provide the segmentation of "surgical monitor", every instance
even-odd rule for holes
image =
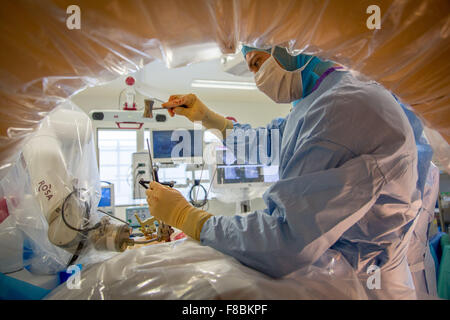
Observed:
[[[154,161],[162,163],[184,162],[189,163],[202,163],[203,151],[203,130],[186,130],[178,129],[176,130],[152,130],[152,152]]]
[[[217,164],[215,176],[213,183],[214,188],[246,188],[269,185],[279,180],[278,171],[278,166],[269,166],[258,164],[254,165],[247,164],[243,165],[233,164],[229,165],[223,164]]]
[[[98,208],[108,213],[113,214],[114,214],[114,206],[115,208],[114,199],[114,185],[112,184],[107,184],[109,185],[105,185],[101,186],[101,197],[100,201],[98,205]]]

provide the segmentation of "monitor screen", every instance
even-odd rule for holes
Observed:
[[[153,153],[153,159],[170,159],[203,157],[203,130],[159,130],[157,131],[152,131]],[[180,144],[174,151],[174,149],[180,142]]]
[[[274,166],[264,166],[263,168],[264,182],[269,183],[273,183],[278,181],[279,179],[279,167],[276,165],[272,165]]]
[[[247,183],[264,182],[264,176],[262,172],[263,166],[239,165],[233,165],[223,166],[217,165],[217,180],[218,184],[243,183]]]
[[[110,186],[106,186],[101,188],[101,199],[98,206],[101,207],[111,207],[111,188]]]

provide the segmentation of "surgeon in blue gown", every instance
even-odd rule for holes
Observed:
[[[242,144],[249,151],[245,156],[262,147],[270,155],[266,163],[279,165],[279,181],[273,184],[263,196],[267,208],[244,215],[215,216],[192,206],[175,190],[153,182],[146,194],[152,215],[182,230],[202,243],[234,257],[244,264],[268,275],[277,278],[314,263],[329,249],[339,251],[353,267],[364,284],[374,267],[380,269],[381,287],[369,292],[369,298],[415,298],[410,293],[414,288],[406,256],[415,220],[421,207],[421,193],[418,186],[418,157],[414,134],[405,112],[391,93],[374,81],[360,80],[350,72],[328,61],[302,54],[292,57],[285,48],[260,49],[244,46],[242,50],[250,69],[254,73],[257,87],[277,103],[292,103],[292,109],[286,117],[275,119],[264,128],[254,129],[248,125],[231,121],[209,109],[194,94],[174,95],[164,104],[171,116],[182,115],[193,121],[202,121],[206,128],[219,130],[226,138],[224,144]]]

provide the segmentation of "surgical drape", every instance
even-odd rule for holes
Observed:
[[[7,171],[26,140],[44,117],[65,99],[88,86],[94,86],[139,69],[154,59],[163,59],[169,67],[177,67],[203,60],[217,58],[223,53],[236,53],[242,43],[257,47],[283,44],[293,51],[316,55],[321,58],[333,60],[355,70],[378,82],[396,94],[403,101],[411,106],[427,127],[436,130],[440,135],[430,132],[429,136],[439,162],[448,170],[449,161],[450,85],[449,40],[450,4],[447,0],[425,1],[404,1],[384,0],[376,3],[380,10],[380,29],[373,29],[369,23],[375,13],[367,9],[375,3],[369,0],[354,1],[264,0],[209,1],[157,0],[152,1],[134,0],[44,0],[40,1],[22,0],[2,1],[0,12],[0,171]],[[80,10],[80,29],[69,29],[67,23],[74,13],[67,8],[76,4]]]

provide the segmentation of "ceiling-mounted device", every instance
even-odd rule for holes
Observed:
[[[149,118],[143,117],[142,112],[133,111],[115,110],[92,110],[89,114],[90,118],[95,121],[104,121],[115,122],[119,129],[141,129],[144,123],[149,122],[164,122],[168,119],[165,114],[156,114],[153,118]]]

